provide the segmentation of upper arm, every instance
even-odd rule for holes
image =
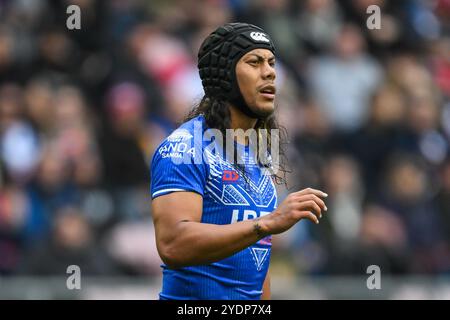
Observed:
[[[203,197],[206,180],[206,165],[194,157],[201,155],[201,145],[194,148],[192,139],[187,138],[180,141],[172,139],[166,139],[156,150],[152,161],[151,170],[151,186],[152,208],[152,216],[154,221],[158,250],[164,252],[165,246],[177,237],[177,224],[181,221],[185,220],[192,221],[201,221],[202,210],[203,206]]]
[[[155,198],[152,202],[152,215],[155,227],[156,239],[158,250],[161,250],[163,246],[169,243],[177,236],[177,224],[182,221],[193,221],[200,222],[202,213],[203,201],[202,196],[194,192],[174,192]]]

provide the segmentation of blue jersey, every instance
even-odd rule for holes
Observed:
[[[203,196],[203,209],[201,221],[205,223],[223,225],[256,218],[270,213],[276,208],[277,200],[275,187],[270,176],[264,174],[263,170],[253,159],[250,148],[238,145],[246,162],[245,167],[248,178],[247,182],[242,178],[222,153],[220,147],[214,139],[208,140],[203,134],[207,128],[203,116],[198,116],[182,125],[163,141],[154,154],[151,167],[151,191],[152,199],[172,192],[183,191],[195,192]],[[176,269],[170,269],[163,264],[163,282],[160,299],[240,299],[260,299],[262,288],[268,269],[271,250],[271,236],[269,236],[225,259],[207,265],[193,266]]]

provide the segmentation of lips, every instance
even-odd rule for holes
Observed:
[[[266,85],[265,85],[259,89],[259,93],[264,97],[268,99],[272,100],[275,98],[276,88],[274,85],[270,84]]]

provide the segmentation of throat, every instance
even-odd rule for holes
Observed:
[[[254,118],[249,117],[233,106],[230,108],[231,120],[231,129],[233,129],[234,138],[237,143],[241,145],[249,145],[249,135],[245,133],[247,130],[255,128],[255,126],[258,120]]]
[[[245,131],[254,128],[258,120],[259,119],[249,117],[237,108],[233,106],[232,105],[230,109],[231,119],[231,128],[235,130],[238,129],[242,129]]]

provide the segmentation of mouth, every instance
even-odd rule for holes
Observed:
[[[274,85],[270,84],[264,86],[259,89],[259,93],[265,98],[269,100],[275,100],[276,88]]]

